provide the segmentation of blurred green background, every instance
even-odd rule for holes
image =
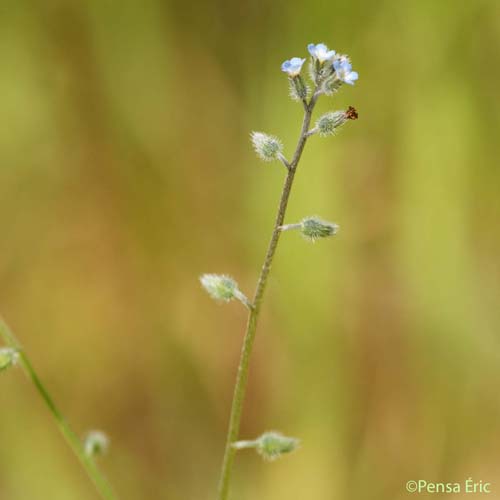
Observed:
[[[40,374],[79,435],[94,427],[106,430],[112,441],[110,453],[99,462],[123,499],[208,500],[215,496],[236,368],[246,317],[240,304],[216,305],[202,291],[197,278],[203,271],[232,274],[248,294],[252,294],[273,223],[284,172],[280,164],[263,164],[254,157],[247,135],[254,129],[280,135],[290,154],[300,131],[301,106],[290,101],[280,62],[292,56],[305,57],[307,42],[323,42],[351,56],[360,77],[358,84],[320,102],[318,112],[354,105],[361,116],[333,139],[311,138],[301,162],[286,221],[316,214],[341,224],[336,239],[310,245],[293,232],[282,237],[260,321],[242,429],[244,439],[274,428],[303,439],[302,450],[273,464],[264,463],[252,451],[238,454],[231,497],[240,500],[325,499],[330,500],[403,499],[406,480],[463,481],[469,477],[493,483],[491,498],[500,498],[500,173],[499,169],[500,3],[495,0],[385,0],[250,2],[161,0],[121,1],[3,0],[0,6],[0,310],[24,344]],[[19,371],[11,370],[0,375],[0,499],[91,500],[97,495],[58,432],[40,398]]]

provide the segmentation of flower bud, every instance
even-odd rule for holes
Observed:
[[[336,78],[336,74],[332,71],[325,80],[324,79],[321,85],[321,90],[325,95],[330,96],[334,95],[339,89],[342,85],[343,82],[340,79]]]
[[[347,120],[344,111],[337,111],[335,112],[330,112],[323,115],[317,120],[316,124],[316,128],[321,136],[323,137],[334,134],[337,128],[343,125]]]
[[[101,431],[93,430],[89,431],[85,438],[84,443],[84,450],[85,454],[89,457],[94,457],[106,453],[109,447],[109,439],[106,434]]]
[[[5,348],[0,348],[0,372],[16,364],[19,358],[19,353],[17,349],[8,347],[3,347]]]
[[[302,234],[305,238],[309,239],[314,242],[316,239],[329,237],[337,233],[339,228],[337,224],[328,222],[321,219],[317,217],[306,217],[301,221],[300,225],[300,229]]]
[[[272,461],[280,457],[284,454],[289,453],[295,450],[299,447],[300,441],[295,438],[285,436],[279,432],[271,431],[263,434],[255,440],[249,441],[239,441],[233,444],[232,446],[237,449],[255,448],[255,449],[265,460]]]
[[[281,142],[278,138],[266,134],[261,132],[251,132],[251,140],[254,148],[257,154],[262,160],[267,161],[272,161],[278,159],[282,156],[282,151],[283,147]]]
[[[307,98],[309,94],[309,89],[300,75],[289,78],[290,86],[290,96],[292,100],[299,101],[303,100]]]
[[[239,290],[237,282],[232,278],[225,275],[209,274],[205,274],[200,277],[200,281],[203,287],[212,298],[218,301],[228,302],[234,299],[239,300],[247,306],[250,307],[250,303],[244,294]]]
[[[316,123],[314,131],[319,132],[320,136],[326,136],[335,134],[337,130],[349,120],[354,120],[358,118],[357,111],[352,107],[350,105],[346,111],[341,111],[329,112],[321,116]]]
[[[271,431],[265,433],[257,439],[256,451],[266,460],[271,461],[281,457],[284,454],[289,453],[297,449],[299,445],[299,440],[295,438],[285,436],[280,433]]]

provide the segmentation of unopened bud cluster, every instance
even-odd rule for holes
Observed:
[[[299,447],[300,443],[298,439],[292,437],[288,437],[278,432],[272,431],[263,434],[257,439],[250,441],[239,441],[233,444],[234,448],[239,449],[254,448],[265,460],[270,461],[276,460],[285,454],[287,454],[295,450]]]
[[[332,95],[344,84],[354,85],[358,78],[358,73],[352,70],[352,66],[349,57],[345,55],[337,54],[335,50],[329,50],[324,43],[314,44],[310,43],[307,47],[311,57],[309,66],[310,70],[310,77],[315,87],[315,98],[321,94]],[[281,70],[288,75],[290,90],[290,95],[293,100],[302,101],[306,109],[311,105],[307,101],[310,91],[301,74],[306,58],[293,57],[282,63]],[[283,155],[283,147],[281,141],[276,137],[260,132],[252,132],[251,137],[252,144],[259,158],[265,161],[281,160],[289,169],[291,167]],[[357,118],[357,114],[353,107],[345,111],[338,111],[327,113],[319,119],[314,129],[307,133],[311,135],[317,132],[322,136],[331,135],[348,120]]]
[[[14,365],[18,362],[19,358],[19,353],[17,349],[8,347],[3,347],[5,348],[0,348],[0,372]]]
[[[337,54],[335,50],[329,50],[327,46],[323,43],[315,44],[312,43],[308,45],[308,50],[311,56],[309,67],[310,78],[313,81],[320,93],[324,93],[330,95],[336,92],[343,83],[353,85],[358,78],[358,73],[352,70],[352,66],[349,57],[341,54]],[[295,87],[294,80],[300,78],[300,74],[302,66],[305,60],[297,57],[293,57],[282,64],[282,69],[290,78],[292,87]],[[291,97],[295,98],[296,96],[293,92]]]

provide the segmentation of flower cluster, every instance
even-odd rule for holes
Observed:
[[[293,155],[288,160],[284,155],[282,141],[276,137],[262,132],[252,132],[250,137],[252,145],[258,157],[265,162],[279,161],[287,168],[287,175],[281,195],[276,221],[255,291],[253,299],[250,303],[240,290],[235,280],[226,275],[204,274],[200,279],[202,286],[213,299],[223,302],[228,302],[237,299],[249,308],[249,316],[238,371],[231,412],[231,416],[219,487],[219,500],[227,500],[233,460],[232,454],[237,450],[252,448],[266,460],[274,460],[297,449],[299,445],[298,439],[285,436],[278,432],[267,432],[253,440],[237,440],[253,342],[255,335],[264,292],[279,240],[281,231],[296,230],[306,239],[312,242],[334,236],[338,232],[339,226],[315,216],[306,217],[294,224],[283,224],[295,173],[308,138],[313,135],[326,136],[335,134],[346,122],[359,118],[357,112],[352,106],[344,110],[327,112],[318,119],[312,128],[311,123],[314,109],[320,95],[333,95],[343,84],[354,85],[359,75],[354,71],[348,57],[328,48],[324,43],[308,45],[311,88],[306,84],[301,74],[306,58],[294,57],[282,62],[281,69],[288,76],[291,97],[302,103],[304,110],[301,132]]]
[[[318,93],[323,93],[330,95],[337,91],[340,86],[345,83],[353,86],[359,76],[357,72],[353,71],[351,63],[347,55],[337,54],[335,50],[331,50],[323,43],[316,44],[310,43],[307,48],[311,57],[310,64],[310,73],[312,81],[316,85]],[[287,74],[290,80],[291,95],[294,100],[304,100],[307,98],[309,91],[301,76],[301,72],[305,59],[294,57],[282,63],[281,70]]]

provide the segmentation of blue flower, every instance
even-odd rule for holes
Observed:
[[[352,66],[347,57],[343,56],[333,62],[333,67],[335,70],[338,78],[343,82],[354,86],[355,81],[358,80],[358,73],[352,70]]]
[[[318,60],[321,64],[328,60],[332,60],[336,54],[334,50],[329,51],[327,46],[322,43],[316,45],[312,43],[308,45],[308,50],[312,57]]]
[[[284,61],[281,67],[282,71],[287,73],[291,77],[298,76],[300,73],[303,64],[306,60],[296,57],[294,57],[289,60]]]

